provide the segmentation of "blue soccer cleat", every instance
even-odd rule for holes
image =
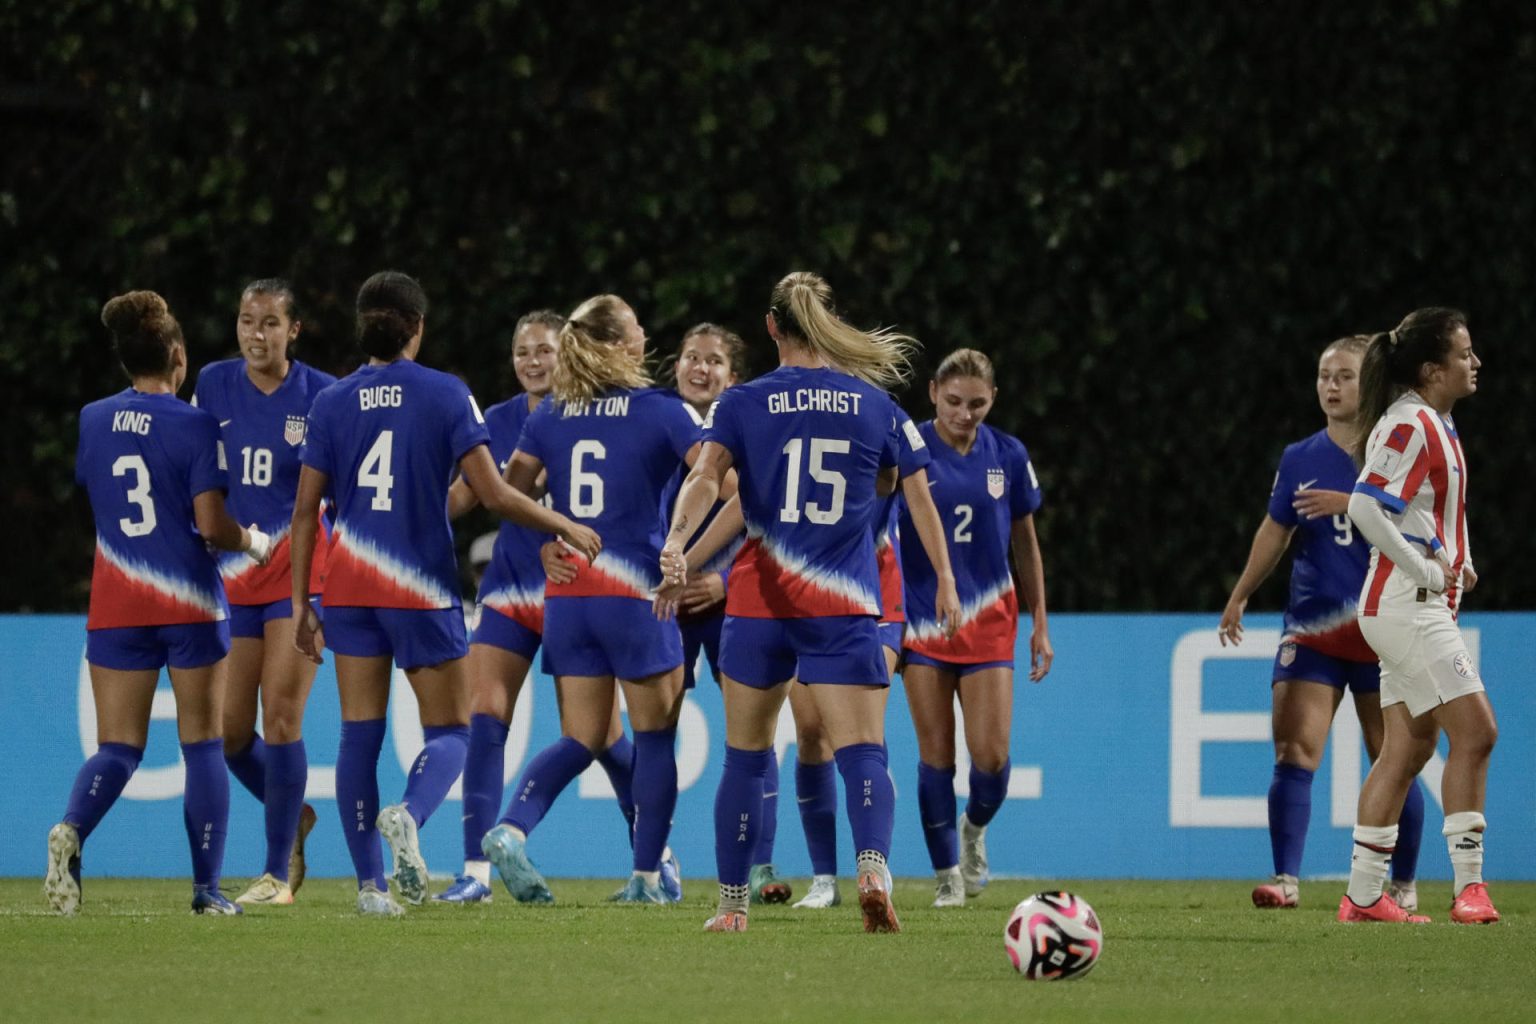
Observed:
[[[659,866],[660,874],[660,887],[670,902],[676,903],[682,901],[683,895],[680,866],[674,851],[668,846],[665,857]]]
[[[470,875],[458,875],[452,884],[442,892],[433,896],[432,900],[436,902],[459,905],[478,903],[491,903],[493,898],[493,890],[487,885]]]
[[[226,916],[241,915],[244,908],[225,897],[217,887],[194,885],[191,909],[193,913]]]
[[[554,899],[543,878],[526,854],[525,840],[517,835],[509,825],[501,824],[492,829],[482,840],[482,851],[494,866],[510,894],[520,903],[553,903]]]
[[[633,875],[622,889],[612,897],[612,901],[618,903],[668,905],[672,902],[659,885],[651,885],[638,875]]]
[[[388,892],[380,890],[374,882],[369,881],[362,884],[358,891],[357,904],[357,912],[363,916],[373,916],[393,918],[400,917],[406,912]]]

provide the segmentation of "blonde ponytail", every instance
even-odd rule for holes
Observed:
[[[573,312],[559,331],[559,348],[552,384],[552,393],[558,402],[582,406],[610,389],[629,389],[649,386],[653,382],[645,368],[643,358],[634,357],[623,347],[626,325],[623,314],[631,311],[629,306],[617,296],[604,294],[588,299]]]
[[[838,318],[832,310],[832,290],[825,280],[812,272],[793,272],[779,282],[772,294],[772,311],[781,330],[835,367],[882,388],[889,389],[908,380],[911,372],[910,358],[919,344],[915,339],[885,327],[867,332],[855,328]]]

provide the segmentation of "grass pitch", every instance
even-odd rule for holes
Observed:
[[[357,918],[351,881],[312,879],[294,907],[258,909],[234,920],[192,917],[185,881],[87,879],[82,915],[60,920],[47,914],[39,879],[0,879],[0,1018],[9,1021],[379,1021],[387,1024],[558,1021],[874,1021],[1141,1022],[1172,1021],[1528,1021],[1536,1019],[1536,884],[1493,883],[1492,891],[1505,920],[1487,928],[1445,924],[1449,884],[1424,883],[1420,904],[1437,922],[1427,926],[1340,925],[1332,921],[1342,882],[1304,882],[1301,910],[1259,912],[1248,904],[1248,884],[1234,882],[1000,881],[962,910],[932,911],[929,881],[898,881],[896,899],[905,932],[891,937],[862,934],[851,882],[844,880],[845,905],[827,912],[755,907],[746,935],[712,935],[699,930],[713,905],[711,884],[692,879],[680,907],[616,907],[604,902],[618,882],[554,880],[555,906],[521,907],[500,891],[491,906],[418,908],[396,921]],[[1012,904],[1046,887],[1072,889],[1096,907],[1106,930],[1104,958],[1088,976],[1072,982],[1030,983],[1013,973],[1003,949],[1001,932]]]

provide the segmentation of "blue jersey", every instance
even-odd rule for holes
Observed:
[[[660,495],[700,435],[696,417],[675,391],[648,388],[610,391],[585,404],[568,405],[552,398],[532,413],[524,427],[517,449],[539,460],[547,471],[547,491],[554,509],[599,532],[604,549],[592,564],[576,557],[577,579],[565,584],[547,583],[546,596],[614,596],[647,598],[660,583],[659,554],[665,536]]]
[[[207,491],[227,489],[226,473],[219,448],[219,423],[210,415],[169,394],[149,394],[129,389],[86,406],[81,412],[75,478],[88,492],[97,535],[87,629],[186,624],[226,620],[228,613],[217,567],[196,527],[193,498]]]
[[[479,596],[480,603],[538,633],[542,633],[545,577],[538,550],[550,536],[503,519],[496,539],[491,560],[482,579]],[[484,410],[492,455],[499,470],[504,472],[518,444],[523,427],[532,412],[531,397],[524,393]]]
[[[337,515],[324,592],[324,605],[417,609],[460,607],[455,551],[446,508],[447,489],[461,457],[490,440],[484,419],[466,385],[457,378],[401,358],[383,365],[365,365],[320,393],[314,401],[300,454],[303,464],[328,475]]]
[[[1357,628],[1355,609],[1370,559],[1370,544],[1356,533],[1347,513],[1307,520],[1299,516],[1292,504],[1298,490],[1315,489],[1351,493],[1358,473],[1350,455],[1323,430],[1284,449],[1268,505],[1268,516],[1282,527],[1295,530],[1297,539],[1284,624],[1285,634],[1326,654],[1358,661],[1377,660]]]
[[[929,657],[964,663],[1012,661],[1019,608],[1008,557],[1012,522],[1034,513],[1042,503],[1041,491],[1025,446],[1017,439],[982,423],[969,452],[962,454],[941,439],[932,420],[918,427],[933,456],[928,471],[931,492],[943,525],[963,616],[954,638],[945,638],[935,612],[937,577],[922,545],[907,544],[902,551],[908,630],[904,645]],[[913,529],[910,512],[903,503],[899,527],[905,532]]]
[[[905,622],[903,584],[900,563],[901,541],[898,512],[902,492],[898,487],[882,504],[876,520],[876,544],[881,593],[881,623],[901,623]],[[896,411],[900,440],[898,460],[898,476],[903,480],[920,470],[926,469],[931,462],[931,456],[923,437],[905,410],[897,406]],[[914,532],[913,541],[920,544]]]
[[[335,377],[293,360],[286,377],[271,395],[264,393],[250,380],[243,358],[210,363],[199,374],[192,402],[218,419],[230,472],[229,511],[243,525],[253,524],[272,537],[274,545],[270,561],[263,567],[242,552],[219,552],[219,565],[230,603],[242,605],[266,604],[290,598],[291,569],[288,536],[300,469],[299,448],[304,439],[307,414],[316,395],[335,381]],[[319,593],[324,571],[324,546],[318,544],[311,572],[311,593]]]
[[[748,538],[731,569],[726,611],[730,616],[777,619],[880,614],[880,592],[875,553],[875,531],[880,502],[875,490],[879,471],[897,465],[896,403],[881,389],[831,368],[781,367],[761,377],[723,391],[706,426],[705,437],[729,450],[737,471]]]

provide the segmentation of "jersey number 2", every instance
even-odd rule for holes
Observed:
[[[823,459],[826,454],[847,454],[850,450],[850,441],[843,439],[810,438],[809,475],[813,481],[831,487],[830,501],[825,508],[814,501],[807,501],[802,507],[805,518],[816,525],[829,525],[837,523],[844,514],[846,479],[843,474],[823,467]],[[785,502],[779,513],[780,522],[799,523],[803,511],[799,503],[800,473],[804,439],[796,438],[787,442],[783,449],[788,461],[786,477]]]

